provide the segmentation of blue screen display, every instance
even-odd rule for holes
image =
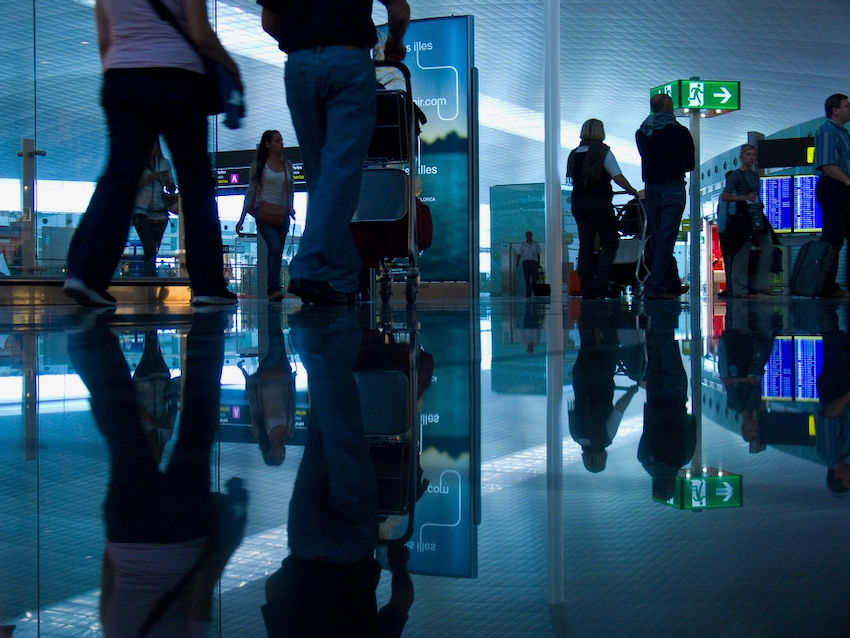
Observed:
[[[816,336],[809,337],[794,337],[795,363],[795,399],[805,401],[814,401],[818,400],[816,381],[823,365],[823,338]]]
[[[815,189],[818,177],[810,174],[810,176],[794,176],[793,180],[794,186],[794,216],[793,231],[822,231],[822,219],[821,210],[815,196]]]
[[[764,212],[773,229],[778,232],[790,232],[792,228],[793,202],[793,183],[791,177],[767,177],[760,180],[760,198],[764,205]]]

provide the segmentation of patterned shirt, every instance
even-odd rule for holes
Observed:
[[[834,164],[845,174],[850,175],[850,131],[828,119],[818,130],[815,135],[815,145],[814,164],[817,175],[821,176],[825,174],[820,170],[823,165]]]

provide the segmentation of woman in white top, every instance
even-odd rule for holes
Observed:
[[[101,101],[108,126],[109,160],[68,250],[68,274],[63,291],[83,306],[114,306],[117,302],[107,291],[127,240],[139,180],[157,134],[163,135],[171,153],[182,198],[181,222],[185,228],[186,259],[193,304],[236,304],[236,295],[227,290],[223,274],[221,234],[214,196],[214,182],[207,150],[208,132],[207,109],[202,99],[207,85],[201,53],[225,66],[238,77],[238,69],[217,38],[208,21],[205,0],[159,0],[190,36],[195,48],[167,21],[160,17],[149,0],[95,0],[99,48],[104,71]]]
[[[250,214],[255,217],[258,233],[267,244],[267,296],[270,301],[280,302],[284,296],[281,286],[281,268],[283,249],[290,218],[294,218],[293,200],[294,201],[292,164],[283,156],[283,141],[280,132],[276,130],[267,130],[262,134],[255,161],[252,165],[249,180],[249,185],[244,201],[242,213],[236,227],[236,233],[241,234],[246,215]]]

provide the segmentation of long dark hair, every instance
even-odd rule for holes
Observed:
[[[256,171],[255,175],[258,185],[262,186],[263,176],[264,169],[269,155],[269,150],[266,144],[271,141],[274,134],[280,134],[278,130],[267,130],[262,133],[261,139],[258,145],[255,161]]]

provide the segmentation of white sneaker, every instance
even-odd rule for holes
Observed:
[[[65,282],[63,286],[63,292],[77,302],[80,306],[97,307],[115,307],[117,303],[115,298],[105,291],[96,291],[85,284],[81,279],[74,277],[69,277]]]

